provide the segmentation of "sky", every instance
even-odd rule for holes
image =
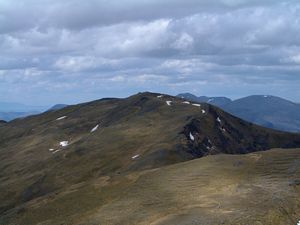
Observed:
[[[296,0],[283,1],[269,0],[117,0],[0,0],[0,101],[17,102],[34,105],[49,105],[59,103],[72,104],[107,97],[125,97],[139,92],[148,91],[166,93],[174,95],[184,92],[189,92],[197,95],[216,96],[226,96],[234,99],[253,94],[267,94],[280,96],[300,103],[300,2]]]

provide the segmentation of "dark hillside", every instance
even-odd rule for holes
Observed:
[[[196,103],[186,101],[176,97],[152,93],[140,93],[125,99],[104,99],[88,103],[65,107],[60,110],[50,111],[37,115],[0,124],[0,194],[0,213],[8,212],[13,213],[17,206],[21,206],[41,197],[59,192],[70,186],[105,176],[119,176],[186,161],[207,155],[222,153],[241,154],[257,151],[261,151],[276,147],[288,148],[300,147],[300,135],[280,132],[260,127],[241,120],[213,106],[204,103],[200,105]]]

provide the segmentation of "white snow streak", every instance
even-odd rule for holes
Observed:
[[[99,125],[98,123],[94,128],[90,131],[91,133],[96,131],[98,129]]]
[[[60,146],[65,147],[69,145],[69,142],[67,141],[61,141],[60,144]]]
[[[192,141],[196,140],[195,139],[191,132],[190,132],[189,136]]]
[[[131,157],[133,158],[131,159],[135,159],[139,157],[139,155],[135,155]]]
[[[199,104],[192,104],[192,105],[197,107],[201,107],[201,105]]]
[[[157,96],[157,98],[162,98],[163,96],[164,95],[161,95]]]
[[[185,104],[189,104],[191,103],[187,101],[185,101],[181,103]]]
[[[166,101],[166,104],[169,106],[171,106],[172,101]]]
[[[221,120],[218,116],[216,120],[217,120],[217,122],[221,123]]]
[[[64,116],[60,117],[56,119],[57,121],[62,120],[66,118],[67,118],[67,116]]]
[[[207,112],[204,110],[202,110],[202,114],[205,114]]]

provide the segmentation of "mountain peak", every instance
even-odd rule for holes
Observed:
[[[241,154],[265,150],[277,147],[287,148],[300,147],[300,135],[280,132],[275,131],[251,124],[233,116],[212,105],[190,101],[181,98],[163,94],[146,92],[137,94],[123,99],[103,99],[78,105],[68,106],[61,109],[1,124],[0,129],[0,162],[1,168],[5,168],[1,176],[4,181],[1,186],[5,193],[0,196],[0,213],[4,214],[8,211],[13,218],[22,218],[23,214],[16,210],[12,210],[16,206],[27,206],[38,199],[47,199],[46,203],[51,205],[52,195],[57,200],[56,191],[63,193],[69,187],[76,189],[88,183],[92,183],[94,188],[86,190],[93,192],[110,180],[114,181],[123,176],[121,183],[116,183],[115,186],[125,187],[134,179],[139,179],[134,175],[145,170],[161,167],[202,157],[221,153],[230,154]],[[73,195],[71,191],[65,193]],[[18,172],[21,167],[23,172]]]
[[[69,105],[63,104],[57,104],[53,106],[49,109],[47,110],[49,111],[53,111],[62,109],[68,106]]]

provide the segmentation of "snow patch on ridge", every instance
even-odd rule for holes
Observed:
[[[56,119],[57,121],[62,120],[66,118],[67,118],[67,116],[64,116],[60,117]]]
[[[222,127],[219,129],[224,132],[226,132],[226,129]]]
[[[138,153],[137,155],[132,156],[132,159],[135,159],[139,157]]]
[[[201,107],[201,105],[199,104],[192,104],[192,105],[197,107]]]
[[[191,132],[190,131],[189,135],[190,138],[193,142],[195,139]]]
[[[98,129],[99,125],[98,123],[90,132],[92,133],[96,131]]]
[[[166,104],[169,106],[171,106],[172,101],[166,101]]]
[[[67,141],[61,141],[60,144],[60,146],[65,147],[69,145],[69,142]]]

